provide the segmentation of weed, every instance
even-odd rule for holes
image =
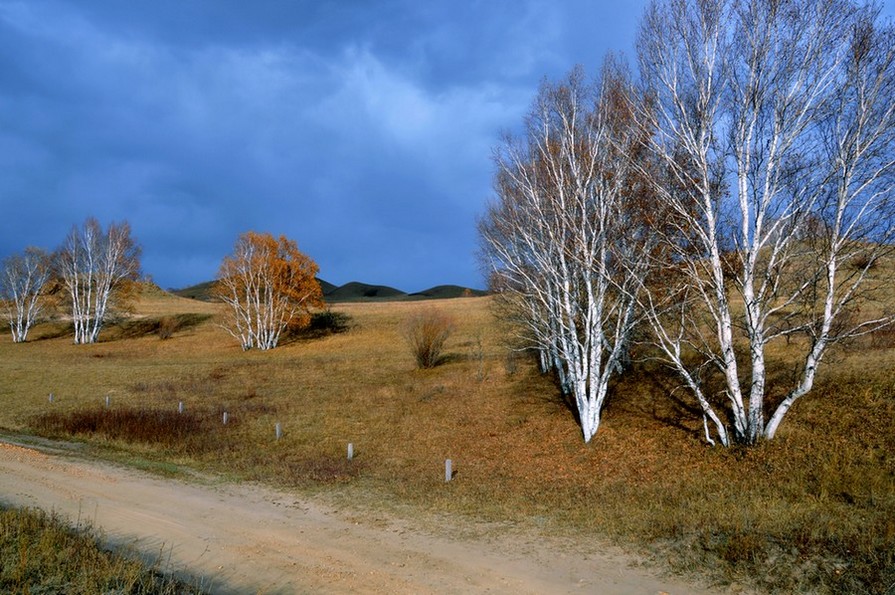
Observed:
[[[222,422],[222,414],[228,407],[219,407],[215,410],[201,409],[191,409],[180,412],[175,408],[162,408],[129,407],[105,409],[97,407],[63,413],[54,411],[39,415],[32,419],[31,426],[36,434],[51,437],[72,436],[86,438],[101,438],[106,440],[160,447],[167,451],[197,456],[220,448],[228,433],[238,426],[244,411],[259,410],[258,406],[238,407],[229,408],[227,427]],[[262,412],[267,408],[260,405]]]

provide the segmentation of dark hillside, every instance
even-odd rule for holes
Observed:
[[[339,288],[339,287],[322,279],[316,278],[321,288],[323,295],[326,296]]]
[[[203,301],[212,301],[210,291],[216,281],[208,281],[188,287],[180,289],[170,289],[168,292],[181,297]]]
[[[440,285],[418,292],[410,294],[409,297],[421,299],[445,299],[465,297],[479,297],[487,295],[486,291],[468,288],[455,285]]]
[[[357,301],[373,299],[384,299],[391,300],[403,298],[408,294],[397,289],[391,287],[380,285],[372,285],[359,282],[350,282],[328,293],[325,293],[325,299],[329,302],[340,302]]]
[[[468,288],[456,285],[438,285],[425,290],[409,294],[393,287],[356,282],[350,282],[342,286],[338,286],[318,278],[325,301],[332,303],[361,301],[380,300],[384,301],[409,299],[444,299],[464,297],[477,297],[487,295],[486,291]],[[181,297],[203,301],[212,301],[210,293],[215,281],[208,281],[203,283],[180,289],[170,289],[170,293]]]

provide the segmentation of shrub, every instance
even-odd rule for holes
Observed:
[[[446,314],[432,307],[428,307],[413,314],[407,321],[405,328],[405,337],[415,358],[418,367],[422,369],[433,368],[441,362],[443,349],[454,328],[454,323],[452,318]]]
[[[166,316],[159,321],[158,331],[158,335],[161,340],[165,340],[170,339],[179,327],[179,322],[176,317]]]

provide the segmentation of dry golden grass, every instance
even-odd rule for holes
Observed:
[[[101,547],[101,535],[89,526],[81,525],[72,528],[54,514],[27,509],[11,510],[0,507],[0,592],[11,594],[46,593],[64,593],[68,595],[92,595],[96,593],[127,593],[133,595],[182,595],[205,592],[199,588],[182,582],[160,572],[158,564],[148,567],[136,560],[106,551]]]
[[[860,344],[828,361],[816,390],[796,405],[775,441],[747,450],[711,449],[702,443],[700,421],[669,375],[642,366],[616,385],[601,428],[592,444],[584,446],[572,413],[561,401],[550,379],[539,375],[532,361],[506,353],[487,298],[444,300],[437,306],[457,322],[440,367],[419,371],[402,335],[404,321],[428,305],[419,302],[353,303],[332,308],[351,319],[349,332],[297,338],[270,352],[246,352],[211,320],[221,306],[160,295],[143,299],[136,312],[146,322],[176,315],[194,321],[163,342],[154,331],[128,332],[128,322],[104,332],[100,344],[77,346],[54,325],[39,327],[27,345],[0,338],[0,427],[67,437],[71,435],[126,456],[218,472],[232,478],[258,480],[375,508],[400,508],[403,514],[448,514],[572,536],[583,541],[611,538],[652,553],[678,570],[701,572],[720,581],[738,581],[771,591],[884,592],[895,580],[895,387],[893,350]],[[162,423],[154,432],[120,431],[153,415],[167,420],[181,400],[192,417],[188,424]],[[457,476],[445,485],[443,464],[452,458]],[[355,460],[346,461],[347,443],[354,443]],[[275,441],[274,424],[281,423],[284,436]],[[773,372],[785,378],[789,368],[780,364]],[[110,395],[112,412],[104,410],[104,396]],[[230,424],[220,423],[223,410],[230,414]],[[117,421],[102,420],[114,411]]]

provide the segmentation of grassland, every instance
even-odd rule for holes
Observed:
[[[187,468],[217,473],[235,480],[255,480],[370,509],[391,509],[424,521],[451,515],[474,527],[475,522],[591,540],[611,539],[648,555],[679,572],[700,574],[721,583],[740,583],[771,592],[887,593],[895,582],[895,350],[884,334],[858,342],[829,359],[815,391],[796,405],[775,440],[747,450],[710,448],[701,441],[701,423],[672,376],[641,364],[616,385],[600,431],[591,445],[583,445],[575,420],[550,380],[538,374],[532,362],[503,348],[504,336],[491,317],[489,297],[439,301],[436,307],[454,317],[457,329],[447,346],[446,362],[431,370],[418,370],[401,336],[401,325],[423,302],[340,303],[332,311],[351,320],[347,331],[295,337],[272,352],[245,352],[213,322],[219,306],[152,292],[143,295],[135,318],[105,330],[98,345],[75,346],[62,323],[39,326],[28,344],[14,345],[6,335],[0,341],[0,428],[85,441],[100,454],[173,472]],[[165,319],[180,321],[168,340],[160,340],[158,330]],[[450,457],[457,474],[451,483],[443,482],[443,463]],[[774,374],[789,374],[785,349]],[[350,441],[357,456],[350,463],[344,454]],[[280,423],[284,436],[275,440],[275,424]]]

